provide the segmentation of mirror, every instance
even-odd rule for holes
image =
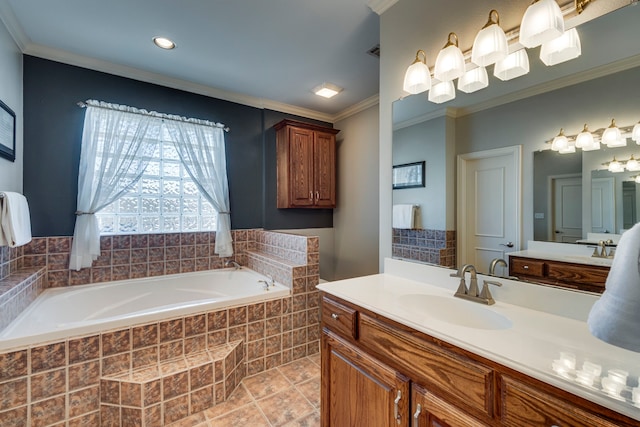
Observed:
[[[593,117],[581,117],[586,105],[562,101],[566,106],[562,116],[546,114],[542,99],[549,99],[555,90],[583,83],[588,84],[591,78],[609,75],[614,77],[639,64],[640,46],[636,41],[640,33],[636,23],[640,15],[640,7],[626,6],[579,26],[583,52],[581,58],[553,67],[544,67],[537,57],[538,49],[528,50],[531,67],[531,74],[506,82],[490,77],[489,87],[472,94],[456,93],[456,99],[444,104],[428,103],[426,93],[408,96],[393,103],[393,165],[426,160],[426,188],[393,190],[393,204],[415,204],[420,206],[421,223],[418,230],[393,229],[393,256],[446,265],[448,252],[455,258],[456,244],[456,230],[455,195],[456,155],[519,144],[523,145],[523,185],[522,242],[529,240],[549,240],[549,225],[542,221],[547,218],[548,194],[538,191],[538,178],[534,173],[535,157],[558,153],[547,153],[545,141],[557,134],[560,126],[580,127],[575,132],[579,132],[584,122],[592,120],[596,129],[624,107],[629,117],[616,117],[622,126],[638,122],[640,112],[632,105],[635,94],[620,104],[615,97],[605,101],[590,98],[589,103],[601,110],[590,112]],[[582,181],[588,194],[582,196],[576,210],[573,225],[580,229],[579,238],[596,224],[595,217],[580,206],[591,201],[591,170],[599,169],[591,166],[607,161],[595,158],[612,152],[603,150],[599,152],[579,152],[557,160],[570,168],[567,173]],[[522,113],[510,109],[510,104],[494,102],[497,98],[505,97],[521,107],[534,92],[535,101]],[[614,75],[610,71],[585,78],[583,74],[608,64],[626,64]],[[640,148],[635,145],[626,152],[616,148],[616,156],[626,159],[633,153],[640,158]],[[526,117],[515,117],[522,129],[505,131],[502,125],[519,114]],[[477,125],[488,113],[494,105],[498,106],[491,122]],[[622,208],[610,214],[615,218],[625,216],[629,222],[635,214],[627,214]],[[426,250],[438,249],[444,261]],[[622,87],[616,94],[624,93],[634,89]],[[542,198],[547,203],[540,208],[538,203]],[[541,179],[546,187],[548,178]],[[629,184],[624,184],[630,194]],[[544,218],[538,218],[540,213],[544,213]],[[625,228],[615,225],[612,229]]]

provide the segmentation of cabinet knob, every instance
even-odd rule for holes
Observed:
[[[337,320],[339,318],[339,314],[335,313],[332,313],[331,315],[332,319]]]
[[[528,270],[529,268],[529,266],[528,265],[524,265],[523,268],[523,269]]]
[[[415,414],[414,412],[413,419],[413,427],[419,427],[418,421],[419,423],[419,418],[422,409],[420,404],[417,404]]]
[[[313,201],[313,193],[311,190],[310,193],[309,200],[312,201]]]

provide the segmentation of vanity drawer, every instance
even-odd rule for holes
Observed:
[[[502,425],[514,427],[530,426],[535,427],[547,427],[551,426],[566,427],[614,427],[619,426],[594,414],[563,400],[551,396],[521,382],[506,376],[501,376],[501,413]]]
[[[543,261],[534,260],[525,258],[511,257],[510,260],[510,274],[515,276],[522,275],[540,277],[544,277],[544,272],[545,262]]]
[[[331,330],[346,337],[350,337],[357,339],[358,335],[357,322],[357,311],[325,296],[322,299],[322,323]]]

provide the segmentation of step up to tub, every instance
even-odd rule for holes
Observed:
[[[207,350],[164,361],[137,369],[101,377],[100,385],[101,407],[101,426],[155,426],[169,424],[223,402],[227,399],[242,379],[246,371],[243,367],[243,341],[238,341]]]

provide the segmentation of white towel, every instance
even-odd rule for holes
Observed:
[[[591,333],[598,338],[614,345],[640,353],[640,222],[624,233],[620,238],[608,277],[605,286],[605,291],[599,300],[593,305],[587,321]]]
[[[411,229],[416,228],[417,211],[418,207],[415,205],[409,204],[397,204],[393,206],[393,216],[392,220],[393,224],[393,228],[400,229]]]
[[[15,247],[24,245],[30,242],[32,238],[31,232],[30,215],[27,200],[23,195],[13,192],[0,192],[1,197],[0,200],[0,246],[6,246]]]

